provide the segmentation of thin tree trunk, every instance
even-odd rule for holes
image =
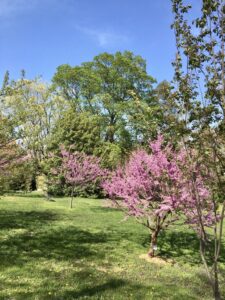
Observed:
[[[219,286],[218,271],[218,256],[219,252],[220,242],[218,241],[217,224],[218,223],[215,223],[214,228],[214,256],[213,273],[214,274],[213,287],[214,298],[215,300],[219,300],[221,299],[220,294]],[[214,196],[213,194],[213,200],[214,208],[215,220],[217,217],[216,203],[215,200]],[[221,221],[222,223],[222,220]]]
[[[154,257],[155,256],[155,252],[157,248],[157,241],[159,232],[159,228],[157,228],[152,232],[151,236],[151,240],[150,247],[148,254],[150,257]]]
[[[205,241],[202,240],[202,237],[200,240],[200,252],[202,261],[204,266],[207,273],[207,275],[213,290],[213,295],[215,300],[221,300],[220,292],[219,287],[218,270],[218,263],[216,259],[215,258],[213,269],[213,275],[210,271],[207,262],[205,258]]]
[[[213,283],[214,299],[217,300],[221,300],[220,292],[219,287],[218,272],[218,265],[217,260],[214,264],[214,285]]]
[[[72,210],[73,206],[74,192],[74,186],[72,189],[71,196],[70,207]]]

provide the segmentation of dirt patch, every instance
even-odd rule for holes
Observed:
[[[158,265],[172,265],[175,263],[172,260],[168,259],[166,260],[159,257],[151,257],[147,254],[143,254],[138,257],[141,259],[143,259],[148,262],[157,264]]]
[[[118,209],[118,205],[113,201],[109,199],[105,199],[107,200],[102,200],[102,206],[104,207]]]
[[[102,267],[98,266],[100,267],[96,267],[97,270],[101,272],[108,273],[109,270],[106,268]]]
[[[107,268],[100,266],[99,266],[95,268],[97,269],[97,270],[101,272],[107,273],[111,273],[111,272],[115,273],[119,273],[123,271],[123,269],[117,266],[111,268]]]
[[[114,273],[119,273],[123,271],[123,269],[119,267],[113,267],[112,270]]]

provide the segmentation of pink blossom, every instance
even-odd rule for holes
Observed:
[[[93,156],[89,156],[83,153],[78,152],[74,152],[74,153],[68,151],[61,147],[62,163],[61,169],[65,177],[66,181],[70,184],[74,186],[79,185],[84,185],[91,182],[102,179],[103,177],[107,175],[107,172],[100,167],[100,160],[97,158]],[[53,171],[56,172],[56,170]]]
[[[163,147],[164,141],[162,135],[159,135],[156,141],[150,142],[150,153],[144,150],[140,149],[132,153],[128,161],[124,167],[120,167],[103,183],[103,187],[109,197],[116,200],[126,211],[128,215],[147,220],[151,219],[153,223],[156,217],[160,218],[164,223],[169,215],[183,213],[188,224],[197,226],[199,222],[199,217],[197,207],[201,206],[202,216],[202,222],[209,227],[215,220],[212,209],[210,191],[204,183],[205,179],[202,174],[201,169],[194,161],[190,162],[184,149],[176,151],[169,145]],[[195,187],[195,193],[193,191],[193,179]],[[195,194],[198,194],[198,200]]]

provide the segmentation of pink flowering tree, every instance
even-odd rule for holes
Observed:
[[[197,152],[185,146],[184,157],[185,155],[186,164],[182,166],[184,184],[182,186],[182,197],[180,200],[180,208],[185,216],[187,222],[197,234],[199,241],[200,249],[200,255],[210,283],[212,287],[215,299],[221,299],[219,283],[219,261],[221,250],[223,231],[223,224],[225,212],[224,189],[224,180],[219,176],[221,176],[216,167],[210,169],[202,157]],[[212,154],[211,160],[216,161]]]
[[[83,153],[79,152],[75,152],[73,153],[62,148],[61,150],[62,160],[61,171],[64,176],[66,181],[71,187],[71,198],[70,207],[73,208],[73,202],[75,187],[79,186],[83,186],[93,182],[97,182],[98,181],[101,185],[101,181],[107,172],[100,167],[100,159],[93,156],[89,156]]]
[[[187,163],[185,152],[183,151],[176,152],[170,145],[163,146],[164,141],[162,136],[158,136],[157,140],[150,143],[150,154],[144,150],[138,150],[133,153],[124,167],[120,167],[112,174],[111,178],[106,180],[103,184],[103,188],[110,198],[114,200],[118,205],[124,209],[127,215],[135,218],[141,223],[149,228],[151,237],[149,256],[153,257],[157,248],[157,239],[160,232],[178,219],[179,212],[183,211],[187,217],[187,222],[191,223],[197,218],[198,212],[196,208],[196,199],[190,189],[191,182],[188,177],[184,175],[181,167]],[[211,220],[210,210],[207,200],[209,196],[209,192],[202,182],[202,178],[199,176],[197,181],[198,183],[197,190],[200,196],[199,200],[202,210],[207,212],[202,214],[202,222],[210,224]]]
[[[22,176],[19,175],[20,172],[24,172],[29,167],[29,163],[31,160],[30,155],[25,152],[15,141],[8,141],[4,143],[0,143],[0,194],[4,193],[4,190],[9,188],[9,185],[12,189],[18,181],[22,183],[21,187],[25,185],[26,189],[29,189],[30,177],[28,174],[22,174]]]
[[[2,173],[6,170],[12,168],[12,166],[21,164],[24,162],[25,162],[30,159],[30,155],[25,153],[16,143],[16,142],[5,143],[4,145],[0,144],[0,173]]]
[[[186,223],[190,225],[194,229],[198,235],[202,235],[202,237],[206,242],[207,238],[206,228],[213,226],[214,222],[218,222],[218,216],[214,214],[214,204],[212,198],[212,193],[209,187],[209,182],[212,178],[212,174],[208,173],[208,171],[203,164],[199,164],[194,151],[190,149],[190,152],[184,151],[180,152],[182,156],[179,162],[185,162],[179,167],[182,171],[182,176],[180,179],[180,189],[179,208],[185,216]],[[191,152],[191,160],[189,154]]]

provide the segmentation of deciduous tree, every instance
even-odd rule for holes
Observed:
[[[182,121],[184,130],[182,135],[184,144],[187,149],[194,148],[197,153],[197,161],[205,166],[209,174],[214,174],[210,184],[211,194],[211,202],[215,216],[220,212],[220,222],[214,222],[213,230],[214,250],[213,263],[212,267],[208,264],[205,249],[210,247],[210,243],[205,242],[204,226],[201,226],[200,243],[200,251],[203,262],[213,289],[215,299],[221,299],[219,288],[218,273],[218,262],[220,253],[225,206],[224,196],[225,192],[225,180],[224,175],[225,167],[224,163],[225,159],[224,153],[225,141],[224,137],[225,119],[225,23],[225,5],[223,0],[202,0],[201,7],[201,11],[198,17],[189,22],[190,18],[188,15],[191,9],[191,5],[186,5],[183,0],[172,0],[172,6],[174,17],[174,22],[172,26],[175,33],[177,50],[176,57],[174,64],[175,71],[174,82],[174,91],[173,95],[179,109],[179,119]],[[192,163],[193,158],[188,149],[189,162]],[[191,173],[192,181],[195,182],[195,174]]]
[[[62,155],[62,164],[60,168],[59,167],[60,172],[64,175],[66,181],[71,187],[71,199],[70,206],[72,209],[73,203],[74,191],[75,187],[80,186],[84,186],[91,183],[96,182],[100,185],[103,178],[107,172],[100,167],[100,160],[93,156],[89,156],[81,152],[75,152],[73,153],[62,149],[61,153]]]
[[[132,154],[129,160],[124,167],[120,167],[117,171],[113,173],[112,177],[104,182],[103,186],[107,194],[116,201],[119,206],[123,207],[128,215],[134,217],[144,225],[148,227],[151,233],[151,245],[149,255],[154,256],[159,233],[173,222],[177,220],[179,211],[182,211],[187,217],[187,222],[189,223],[197,218],[196,200],[194,194],[190,191],[191,180],[182,169],[183,165],[187,163],[186,158],[185,151],[174,151],[170,145],[163,146],[163,137],[159,135],[157,140],[150,143],[150,154],[143,150],[138,150]],[[211,216],[210,210],[212,209],[208,202],[209,193],[207,188],[204,184],[202,176],[197,173],[196,178],[197,183],[196,188],[199,195],[199,199],[202,210],[202,217],[204,224],[208,224]],[[194,165],[192,171],[195,173],[196,169]]]

